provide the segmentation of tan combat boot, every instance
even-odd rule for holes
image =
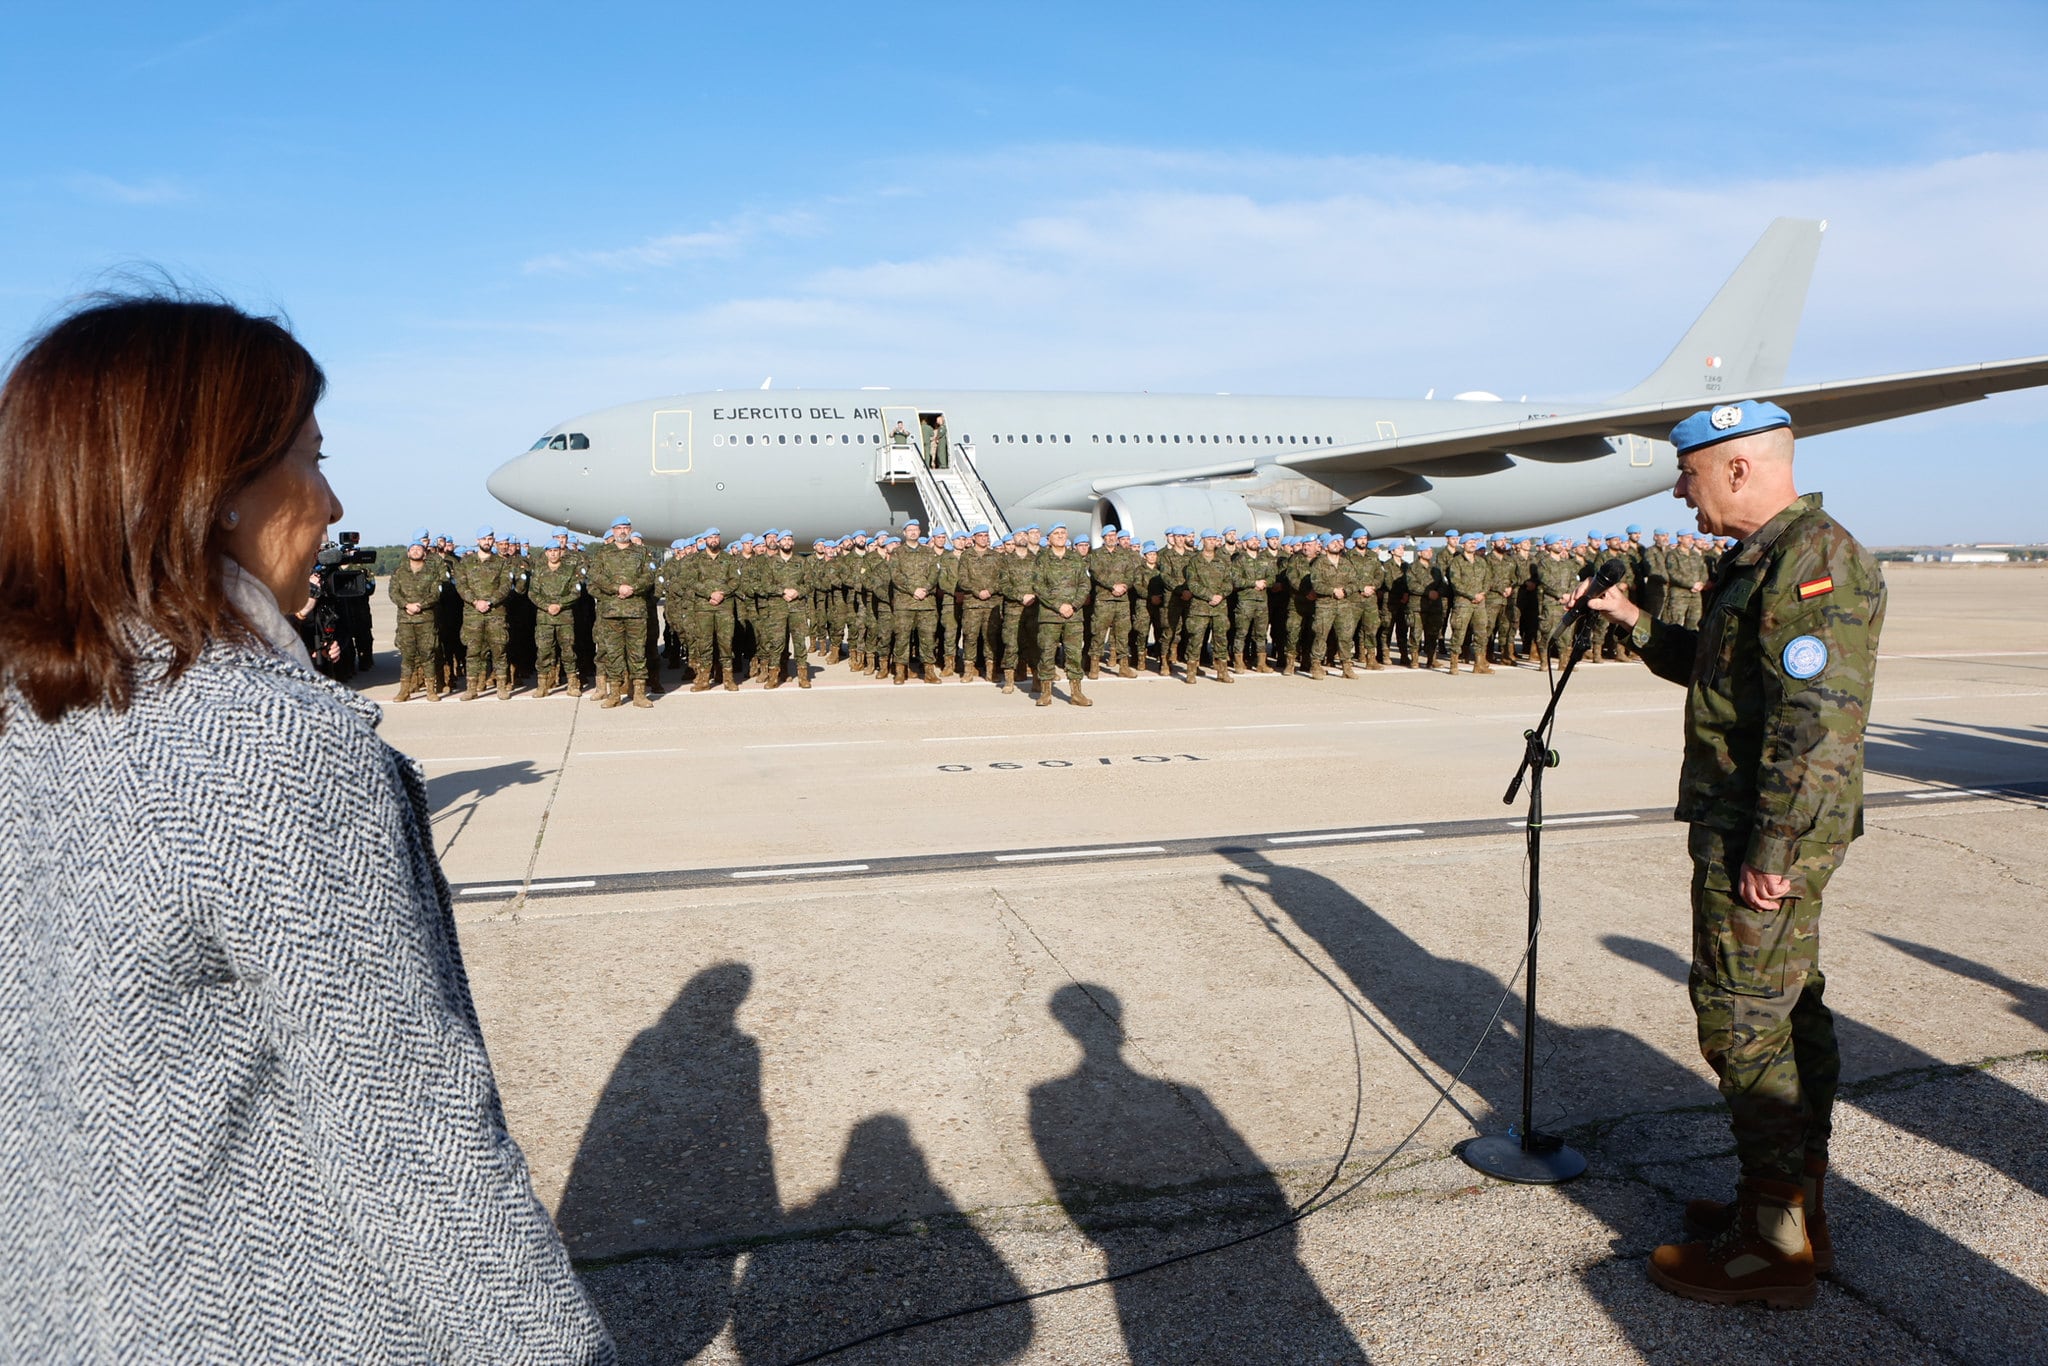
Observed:
[[[415,687],[416,671],[406,671],[402,675],[399,687],[393,698],[394,704],[408,701],[413,695]]]
[[[1001,694],[1008,695],[1014,693],[1015,689],[1011,672],[1006,669],[999,672],[998,678]]]
[[[1459,665],[1460,661],[1456,655],[1452,655],[1449,660],[1448,666],[1446,671],[1448,675],[1456,675],[1459,671]]]
[[[509,700],[513,694],[514,688],[514,674],[508,667],[500,677],[497,692],[498,700]]]
[[[1171,666],[1169,656],[1162,646],[1159,662],[1157,668],[1157,675],[1162,678],[1171,677]]]
[[[923,669],[922,681],[928,684],[939,684],[941,680],[940,672],[928,662]]]
[[[1759,1302],[1778,1308],[1807,1308],[1816,1296],[1815,1265],[1804,1221],[1804,1194],[1800,1184],[1746,1176],[1741,1183],[1731,1225],[1711,1240],[1661,1246],[1654,1251],[1647,1266],[1652,1281],[1685,1298],[1716,1304]]]
[[[545,699],[552,693],[554,670],[542,670],[537,674],[535,690],[533,696],[537,699]]]
[[[738,691],[740,686],[739,682],[732,672],[728,669],[723,685],[723,690],[730,692]]]
[[[1231,665],[1225,663],[1221,658],[1216,661],[1216,678],[1219,683],[1230,684],[1234,682]]]
[[[807,660],[800,660],[796,667],[796,681],[800,689],[808,689],[812,686],[810,665],[809,667]]]
[[[712,681],[709,669],[700,669],[690,687],[690,691],[694,693],[709,690],[712,686]]]
[[[1035,705],[1040,707],[1049,706],[1052,700],[1052,684],[1048,678],[1041,677],[1037,680]]]
[[[635,680],[632,684],[631,702],[635,708],[652,708],[653,704],[648,695],[648,685],[646,680]]]
[[[1473,672],[1477,674],[1492,674],[1494,671],[1491,664],[1488,660],[1481,658],[1474,667]]]
[[[605,709],[617,708],[627,700],[624,680],[616,680],[608,675],[601,677],[600,706]]]
[[[1074,680],[1070,685],[1070,705],[1081,707],[1092,706],[1092,700],[1083,693],[1080,680]]]
[[[1126,658],[1118,660],[1116,669],[1117,675],[1122,678],[1135,678],[1139,672]]]
[[[1190,662],[1184,666],[1183,675],[1183,682],[1191,686],[1198,681],[1199,665],[1195,662]]]
[[[461,698],[465,701],[476,700],[480,695],[479,679],[469,675],[466,679],[466,686]]]
[[[892,668],[890,675],[894,685],[901,685],[907,682],[908,670],[908,665],[897,665]]]
[[[1348,656],[1342,660],[1341,675],[1344,679],[1353,679],[1357,676],[1351,660]]]
[[[609,675],[600,674],[598,678],[597,699],[601,705],[608,701],[611,695],[612,687],[612,681]]]
[[[1319,657],[1311,662],[1307,675],[1310,680],[1322,680],[1325,676],[1325,669]]]
[[[1817,1276],[1833,1275],[1835,1260],[1824,1206],[1824,1193],[1827,1158],[1823,1155],[1807,1154],[1802,1179],[1805,1226]],[[1696,1199],[1687,1203],[1684,1220],[1690,1230],[1712,1237],[1725,1232],[1735,1221],[1739,1202],[1708,1199]]]
[[[1088,661],[1085,673],[1086,680],[1094,681],[1100,678],[1100,660],[1091,655]]]
[[[961,676],[963,682],[972,683],[979,681],[980,677],[978,666],[974,663],[969,663],[965,668]]]

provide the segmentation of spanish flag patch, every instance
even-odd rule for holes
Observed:
[[[1802,602],[1832,592],[1834,585],[1831,575],[1798,584],[1797,595]]]

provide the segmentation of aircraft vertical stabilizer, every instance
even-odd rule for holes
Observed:
[[[1716,395],[1773,388],[1782,385],[1826,221],[1776,218],[1665,361],[1647,379],[1615,400],[1619,403],[1695,398],[1710,402]]]

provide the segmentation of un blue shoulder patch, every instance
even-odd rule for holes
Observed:
[[[1782,656],[1783,667],[1786,674],[1795,679],[1806,680],[1818,675],[1827,666],[1828,654],[1826,645],[1814,635],[1802,635],[1792,640],[1785,646]]]

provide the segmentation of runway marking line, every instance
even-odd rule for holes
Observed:
[[[461,888],[459,895],[466,896],[489,895],[505,895],[529,892],[593,889],[597,884],[595,879],[584,879],[526,884],[511,883]]]
[[[1156,845],[1112,848],[1094,848],[1003,854],[994,855],[995,862],[1022,862],[1061,859],[1092,858],[1144,854],[1163,853],[1165,847]]]
[[[818,865],[733,871],[728,875],[735,879],[745,879],[792,876],[812,876],[824,874],[868,871],[870,865],[863,863],[836,865]]]
[[[1544,826],[1619,821],[1637,821],[1641,817],[1632,813],[1615,814],[1545,817],[1542,823]],[[1526,824],[1525,818],[1501,822],[1511,828],[1525,828]]]
[[[798,742],[762,743],[745,745],[745,749],[774,749],[874,745],[890,743],[880,739],[868,739],[866,740],[841,740]]]
[[[1425,833],[1421,827],[1404,827],[1312,834],[1268,837],[1267,843],[1274,845],[1288,845],[1327,841],[1380,838],[1421,835]]]

